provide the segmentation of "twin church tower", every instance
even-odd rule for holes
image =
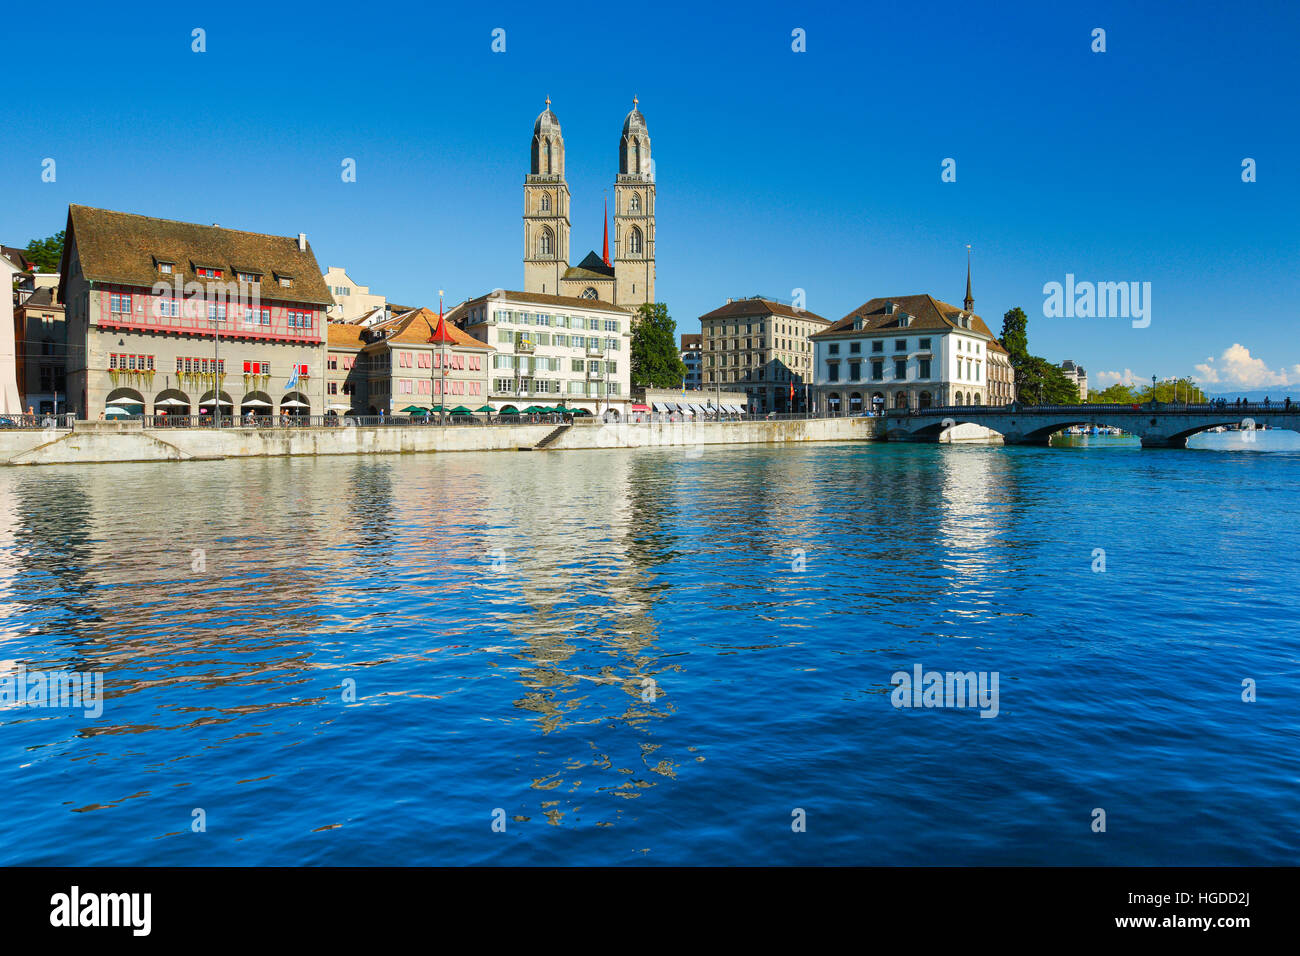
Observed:
[[[525,203],[525,292],[602,300],[632,309],[655,300],[655,183],[648,130],[636,100],[623,125],[619,148],[619,168],[614,187],[614,243],[612,259],[609,248],[609,224],[606,218],[603,255],[592,251],[576,266],[570,265],[569,189],[565,177],[565,149],[559,121],[551,109],[549,96],[546,108],[537,118],[532,139],[530,171],[524,183]]]

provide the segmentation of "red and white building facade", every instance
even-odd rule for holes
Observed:
[[[304,236],[278,237],[75,206],[69,208],[60,291],[66,304],[68,335],[67,379],[70,409],[83,418],[96,418],[107,408],[122,408],[132,414],[164,414],[177,420],[211,414],[218,403],[222,416],[325,414],[326,310],[334,303]]]

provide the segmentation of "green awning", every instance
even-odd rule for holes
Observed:
[[[451,414],[472,414],[472,410],[465,406],[457,406],[451,410]]]
[[[400,410],[404,413],[417,414],[417,413],[422,414],[427,413],[428,409],[420,406],[409,406]]]
[[[490,413],[495,410],[489,405],[485,405],[475,410],[476,412],[481,413]]]

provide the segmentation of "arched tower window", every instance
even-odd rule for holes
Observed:
[[[641,202],[639,194],[634,192],[631,196],[629,204],[629,213],[639,213],[641,209]]]
[[[631,231],[629,237],[629,253],[632,255],[639,255],[643,253],[643,238],[640,229],[634,226]]]
[[[544,228],[539,236],[538,249],[539,256],[544,257],[551,257],[554,253],[554,234],[550,228]]]
[[[633,163],[633,173],[641,173],[641,146],[639,138],[634,140]]]
[[[548,175],[552,174],[552,148],[551,141],[547,138],[545,145],[545,173]]]
[[[548,212],[551,210],[551,200],[549,194],[543,193],[541,198],[540,207],[541,211]]]
[[[581,293],[580,298],[590,300],[595,300],[599,298],[598,291],[593,287],[588,287]]]

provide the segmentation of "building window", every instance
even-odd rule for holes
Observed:
[[[278,276],[278,282],[281,287],[290,288],[293,286],[293,281],[292,277],[286,276]]]
[[[873,340],[872,343],[872,353],[878,353],[883,352],[883,341],[879,340]]]
[[[906,379],[906,359],[895,360],[894,371],[895,379],[902,380]]]
[[[929,379],[931,376],[931,359],[921,359],[918,361],[919,369],[918,377],[922,379]]]
[[[918,347],[921,350],[929,350],[931,347],[931,339],[927,338],[923,338],[919,340]]]
[[[883,380],[883,362],[879,360],[876,360],[871,362],[872,368],[872,380],[877,381]]]
[[[850,344],[850,354],[860,354],[861,350],[861,342],[854,342]]]
[[[828,346],[828,350],[829,354],[834,355],[839,355],[839,343],[830,343]]]
[[[544,228],[540,234],[538,252],[539,256],[544,257],[549,257],[553,254],[554,238],[552,231],[548,228]]]
[[[633,226],[629,238],[629,251],[631,255],[640,255],[643,250],[643,239],[640,228]]]
[[[216,279],[222,278],[224,274],[224,270],[207,267],[196,267],[196,274],[198,277]]]
[[[849,379],[852,381],[860,381],[861,373],[861,363],[857,361],[851,361],[849,364]]]
[[[541,198],[540,207],[542,212],[549,212],[551,209],[551,200],[549,194],[543,193]]]
[[[593,287],[588,287],[582,292],[580,297],[583,299],[592,300],[597,300],[599,297],[598,291]]]
[[[110,313],[130,314],[132,310],[132,296],[129,294],[112,294],[110,297]]]
[[[236,277],[238,281],[247,284],[260,284],[261,276],[256,274],[244,272],[237,272]],[[335,290],[340,294],[347,295],[347,289]]]
[[[169,275],[173,274],[174,264],[170,262],[160,262],[158,264],[158,270],[160,274]]]
[[[907,351],[907,339],[899,339],[895,341],[895,351]]]

